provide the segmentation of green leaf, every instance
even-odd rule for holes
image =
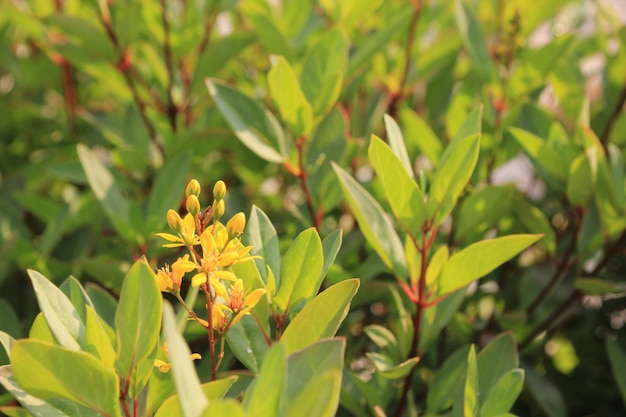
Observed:
[[[269,348],[267,343],[255,319],[250,315],[246,315],[240,320],[238,324],[230,328],[227,334],[227,341],[232,351],[239,361],[251,372],[258,373],[265,356]],[[255,314],[254,309],[252,314]]]
[[[85,331],[84,325],[71,302],[62,291],[53,284],[45,277],[38,272],[33,270],[28,270],[28,274],[30,278],[41,310],[50,330],[54,336],[55,340],[62,346],[74,350],[80,350],[81,345],[84,345]]]
[[[547,250],[552,254],[554,254],[556,250],[556,235],[549,220],[544,212],[530,203],[527,199],[520,196],[515,196],[512,205],[513,213],[515,217],[529,233],[543,234],[544,236],[541,242],[545,245]]]
[[[453,410],[452,415],[455,417],[475,417],[478,410],[478,372],[476,356],[474,345],[471,344],[467,358],[467,363],[465,377],[462,383],[460,394],[457,398],[453,406]]]
[[[466,370],[467,366],[467,360],[469,353],[469,346],[464,346],[457,350],[447,358],[441,368],[437,371],[427,394],[427,411],[434,414],[439,413],[449,408],[453,403],[453,398],[455,396],[450,394],[457,392],[457,389],[463,381],[462,377]]]
[[[512,206],[514,191],[514,187],[502,186],[488,186],[471,194],[464,200],[457,217],[455,225],[455,238],[461,241],[467,236],[471,237],[476,236],[482,237],[486,231],[497,223],[501,217],[509,213]]]
[[[9,359],[10,359],[10,355],[12,344],[16,340],[12,337],[7,333],[3,331],[0,331],[0,344],[4,349]]]
[[[557,387],[545,377],[540,376],[531,369],[525,366],[524,366],[526,386],[531,394],[545,413],[546,417],[566,417],[566,407],[563,399]]]
[[[0,384],[25,408],[35,417],[68,417],[68,415],[46,402],[27,393],[18,385],[13,376],[11,365],[7,365],[3,366],[0,366]]]
[[[360,229],[366,239],[388,268],[392,269],[397,277],[406,280],[407,272],[403,246],[396,232],[382,208],[362,186],[346,172],[335,163],[331,163],[340,183],[353,214],[359,224]]]
[[[324,238],[322,242],[324,263],[322,271],[320,275],[320,279],[322,282],[326,275],[333,264],[339,251],[341,247],[343,236],[343,229],[339,229],[332,232]]]
[[[423,193],[408,173],[400,160],[389,147],[380,139],[374,135],[372,135],[368,151],[368,155],[374,169],[382,184],[385,194],[395,216],[409,234],[416,236],[420,233],[422,226],[428,215]]]
[[[65,42],[52,42],[53,47],[70,60],[80,65],[89,64],[95,61],[108,61],[113,62],[115,55],[112,45],[104,33],[88,21],[84,19],[66,14],[51,14],[46,17],[45,21],[49,26],[58,30],[66,37]]]
[[[448,324],[458,310],[465,297],[466,292],[465,287],[458,290],[425,311],[422,319],[423,323],[420,334],[419,352],[425,352],[430,344],[438,337],[440,333]]]
[[[433,166],[437,166],[441,157],[443,151],[443,147],[441,142],[426,122],[414,111],[406,107],[400,108],[399,118],[400,122],[404,128],[404,135],[406,142],[414,144],[429,160]]]
[[[490,239],[475,243],[452,255],[443,268],[438,281],[438,295],[446,295],[484,276],[540,239],[543,235],[532,235],[520,234]]]
[[[166,223],[166,212],[172,207],[176,207],[183,195],[183,191],[192,156],[191,152],[186,151],[177,154],[168,158],[166,162],[157,173],[148,200],[144,232],[146,234],[152,234],[156,230]]]
[[[365,326],[364,332],[380,350],[387,353],[396,361],[400,359],[400,355],[398,342],[393,332],[386,327],[375,324]]]
[[[595,188],[597,167],[597,148],[594,147],[589,149],[574,160],[570,167],[566,191],[567,198],[571,204],[582,207],[586,207],[593,196],[595,192]]]
[[[76,351],[53,345],[43,341],[33,340],[21,340],[14,342],[12,350],[12,369],[15,379],[21,388],[32,395],[44,399],[54,399],[59,397],[70,400],[94,409],[107,416],[120,416],[119,402],[119,381],[115,372],[107,369],[95,358],[89,353]]]
[[[43,314],[44,313],[39,313],[35,318],[31,326],[28,337],[32,339],[35,339],[47,341],[51,343],[58,343],[55,338],[50,329]]]
[[[310,50],[304,59],[302,72],[300,78],[300,85],[305,96],[312,107],[314,115],[318,117],[324,115],[336,102],[340,93],[343,80],[343,75],[347,67],[348,40],[345,34],[340,28],[334,28],[327,32]]]
[[[577,277],[574,281],[574,287],[586,295],[598,295],[615,294],[623,292],[624,290],[623,286],[613,281],[597,278],[591,278]]]
[[[286,329],[280,341],[285,344],[287,353],[291,353],[310,345],[320,339],[334,336],[349,310],[350,303],[359,288],[359,279],[350,279],[334,285],[325,290],[308,303],[304,307],[291,322]]]
[[[85,342],[87,351],[96,357],[100,359],[104,367],[108,369],[115,370],[115,363],[116,353],[112,341],[104,327],[100,319],[95,311],[92,307],[88,306],[86,308],[86,318],[85,325],[86,331]]]
[[[241,404],[235,399],[230,398],[223,399],[212,401],[202,414],[202,417],[226,416],[233,417],[245,417],[246,415]]]
[[[519,359],[513,334],[506,332],[499,335],[480,351],[478,358],[479,381],[478,388],[480,393],[486,393],[490,392],[499,380],[505,375],[519,366]],[[487,397],[483,395],[481,399],[481,405]]]
[[[128,381],[129,398],[136,398],[140,393],[149,379],[153,366],[160,332],[162,308],[162,300],[153,271],[144,260],[139,260],[131,268],[125,278],[121,291],[119,303],[115,317],[115,324],[117,335],[117,343],[115,367],[124,380]],[[170,345],[170,350],[175,348]]]
[[[617,340],[607,337],[605,341],[606,348],[613,375],[617,383],[622,400],[626,405],[626,353]]]
[[[514,369],[502,376],[497,382],[488,392],[480,409],[480,417],[498,417],[508,412],[511,408],[519,396],[523,388],[524,380],[524,371],[521,369]]]
[[[510,127],[509,132],[513,137],[518,142],[533,161],[546,172],[565,182],[569,174],[566,163],[560,154],[545,141],[541,138],[530,132],[516,127]]]
[[[241,3],[241,8],[244,14],[251,22],[257,36],[259,43],[270,53],[284,56],[291,61],[293,56],[293,52],[284,35],[279,29],[267,9],[252,1]]]
[[[474,64],[472,67],[484,81],[494,80],[496,77],[495,72],[490,55],[487,48],[487,43],[478,20],[473,11],[463,0],[457,0],[455,3],[455,14],[458,28],[470,57]]]
[[[109,326],[114,327],[115,323],[114,322],[115,312],[117,308],[117,299],[104,289],[94,284],[86,284],[85,289],[93,304],[95,310],[98,314]]]
[[[201,84],[208,77],[217,76],[229,61],[241,54],[245,49],[253,43],[254,39],[254,35],[249,32],[244,33],[234,33],[228,36],[217,39],[211,39],[210,43],[204,50],[198,58],[198,60],[193,77],[192,91],[197,91]]]
[[[299,137],[307,134],[311,131],[313,124],[313,111],[302,90],[296,75],[290,65],[284,57],[278,57],[272,67],[268,74],[268,83],[271,97],[283,120],[289,127],[295,137]]]
[[[458,198],[472,176],[477,161],[480,148],[480,134],[475,134],[453,142],[446,149],[441,159],[435,175],[430,186],[429,191],[428,213],[437,212],[434,223],[437,225],[441,224],[453,209]]]
[[[273,115],[259,104],[239,91],[216,80],[207,79],[206,84],[208,91],[221,113],[240,141],[258,156],[270,162],[279,163],[283,162],[287,157],[286,145],[283,131]]]
[[[277,343],[267,353],[264,360],[259,374],[249,387],[244,398],[243,404],[244,408],[249,415],[254,415],[258,417],[272,417],[280,414],[281,405],[285,390],[286,390],[287,366],[285,346],[283,343]]]
[[[123,237],[130,240],[133,238],[132,232],[134,228],[130,221],[131,204],[124,196],[118,187],[113,176],[98,156],[98,155],[84,145],[80,144],[77,147],[78,156],[90,186],[93,192],[118,233]]]
[[[415,177],[412,166],[410,162],[404,139],[401,131],[395,120],[390,115],[386,114],[384,116],[384,120],[389,146],[393,152],[401,162],[410,178],[415,181]]]
[[[277,234],[272,222],[264,212],[258,206],[253,206],[251,211],[250,218],[247,223],[246,228],[243,235],[243,239],[247,244],[253,246],[250,255],[260,257],[254,260],[258,270],[264,282],[267,284],[267,270],[266,265],[270,267],[272,271],[276,276],[280,276],[280,261],[281,261]],[[280,281],[275,283],[279,285]]]
[[[191,353],[186,342],[178,332],[174,310],[169,303],[161,303],[159,299],[159,306],[163,305],[163,334],[168,344],[168,348],[170,355],[171,369],[172,375],[174,380],[183,417],[196,417],[200,416],[209,403],[201,389],[200,382],[192,361],[190,357]]]
[[[305,349],[289,355],[287,362],[287,388],[284,395],[285,401],[284,416],[295,417],[331,417],[335,416],[339,403],[346,339],[328,339],[319,341]]]
[[[323,252],[321,240],[315,228],[309,228],[298,235],[284,256],[280,271],[280,284],[277,292],[271,302],[282,311],[287,311],[290,306],[294,306],[304,300],[314,296],[317,292],[321,284],[320,277],[323,267]]]
[[[376,369],[376,372],[386,378],[391,379],[398,379],[406,377],[421,359],[417,357],[410,358],[397,365],[392,359],[385,355],[374,352],[369,352],[365,354],[373,364]]]
[[[93,305],[88,295],[78,280],[74,277],[70,276],[58,287],[70,300],[80,318],[81,322],[86,323],[86,310],[87,306],[93,308]]]

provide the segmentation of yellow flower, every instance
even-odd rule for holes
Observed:
[[[222,304],[215,304],[212,310],[212,319],[213,329],[219,332],[219,333],[223,333],[228,330],[229,324],[229,319],[227,315],[226,316],[226,311],[228,311],[228,307]]]
[[[197,245],[201,242],[196,234],[196,226],[194,217],[188,213],[177,225],[178,236],[167,233],[157,233],[156,235],[172,243],[163,244],[164,247],[171,248],[185,246],[192,246]],[[177,217],[178,215],[174,210],[168,210],[168,216],[174,212]],[[170,216],[174,218],[174,215]],[[168,224],[169,222],[169,216],[168,218]]]
[[[243,282],[241,279],[237,279],[234,284],[232,284],[228,291],[229,293],[229,299],[228,308],[234,316],[231,325],[236,324],[244,315],[249,314],[250,310],[255,307],[262,297],[266,292],[266,290],[259,288],[251,292],[248,296],[244,297],[244,291]]]
[[[163,360],[159,359],[154,359],[154,366],[158,368],[160,372],[167,373],[171,368],[171,364]],[[160,348],[163,352],[166,358],[169,359],[169,351],[167,342],[165,342]],[[197,353],[193,353],[189,356],[192,361],[201,359],[201,355]]]
[[[196,264],[190,261],[189,260],[189,254],[179,258],[172,266],[166,265],[162,268],[158,269],[156,275],[159,288],[161,292],[178,292],[180,288],[182,279],[186,272],[190,272],[196,269]]]

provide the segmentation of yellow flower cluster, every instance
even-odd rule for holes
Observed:
[[[256,289],[246,296],[242,280],[226,268],[251,259],[249,253],[252,247],[243,245],[239,239],[247,223],[244,213],[237,213],[224,225],[219,221],[225,210],[224,198],[226,193],[226,187],[223,181],[218,181],[213,188],[214,204],[202,211],[198,197],[202,189],[197,180],[191,180],[186,189],[186,206],[188,213],[182,218],[174,209],[167,212],[167,222],[176,234],[164,233],[156,234],[167,241],[163,246],[169,248],[186,247],[190,253],[178,258],[171,266],[167,265],[157,270],[156,276],[160,291],[174,294],[181,301],[180,290],[183,277],[188,273],[195,272],[191,279],[191,285],[208,292],[213,300],[211,314],[213,329],[220,333],[226,332],[230,326],[235,324],[256,305],[265,293],[265,289]],[[191,316],[208,329],[209,325],[205,320]],[[230,286],[226,287],[224,282],[229,282]]]

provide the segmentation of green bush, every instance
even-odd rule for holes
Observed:
[[[626,27],[610,3],[563,0],[532,5],[522,1],[329,0],[151,1],[6,0],[0,4],[0,133],[0,385],[0,412],[10,416],[407,416],[622,416],[626,400],[623,254],[626,247],[625,126]]]

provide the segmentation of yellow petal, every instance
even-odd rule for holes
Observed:
[[[260,288],[253,291],[245,298],[243,306],[253,308],[260,300],[262,296],[266,293],[265,289]]]
[[[206,274],[204,273],[199,273],[192,277],[191,281],[191,285],[194,287],[198,287],[203,284],[206,283]]]
[[[229,271],[221,270],[217,270],[219,271],[215,271],[215,276],[216,278],[230,281],[236,281],[237,279],[236,275],[233,273]]]
[[[196,353],[192,353],[190,356],[190,357],[192,361],[195,360],[199,360],[203,357],[200,354]]]
[[[228,252],[230,253],[222,254],[219,259],[218,264],[218,265],[224,267],[232,265],[237,259],[240,255],[236,252]]]
[[[194,270],[197,266],[194,262],[181,258],[180,258],[173,264],[172,265],[172,269],[175,269],[180,270],[184,272],[190,272]],[[187,256],[189,255],[184,255]]]
[[[181,238],[168,233],[156,233],[156,236],[160,237],[170,242],[182,242]]]
[[[200,237],[200,243],[202,247],[204,254],[212,253],[216,251],[216,244],[212,234],[212,229],[207,228]]]
[[[221,283],[220,281],[213,277],[210,278],[211,287],[217,296],[219,296],[225,299],[227,299],[227,293],[224,287]]]
[[[164,373],[168,372],[170,370],[171,366],[170,364],[158,359],[155,359],[154,364],[154,366],[158,368],[159,370],[160,371]]]

